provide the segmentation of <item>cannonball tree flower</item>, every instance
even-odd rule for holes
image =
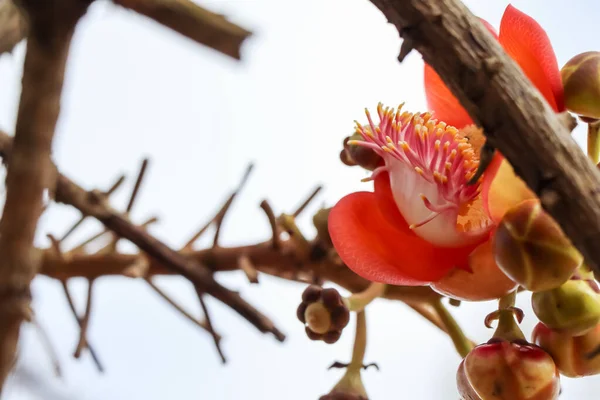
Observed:
[[[356,132],[364,139],[352,143],[372,149],[382,157],[382,165],[373,171],[374,191],[353,193],[341,199],[330,212],[329,228],[332,241],[340,257],[353,271],[367,279],[395,285],[431,285],[446,294],[467,300],[481,300],[499,297],[515,288],[515,283],[506,277],[495,265],[489,241],[497,224],[508,209],[523,200],[535,197],[522,180],[515,175],[509,163],[498,152],[480,180],[472,185],[468,184],[479,166],[479,153],[482,141],[481,132],[472,126],[472,120],[432,68],[425,66],[425,85],[428,105],[432,113],[411,113],[381,106],[377,108],[378,123],[367,113],[368,124],[363,126],[357,122]],[[547,35],[535,20],[509,5],[502,19],[498,39],[557,113],[564,110],[562,87],[557,61]]]

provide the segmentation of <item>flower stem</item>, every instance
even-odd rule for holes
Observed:
[[[526,339],[519,326],[515,317],[520,314],[518,318],[522,318],[522,311],[514,307],[516,299],[517,290],[515,290],[500,299],[498,309],[495,313],[496,313],[498,320],[498,325],[493,336],[495,338],[511,341],[519,339]]]
[[[464,358],[473,348],[473,344],[466,336],[454,318],[444,305],[440,299],[437,299],[431,303],[438,314],[440,318],[446,327],[448,334],[452,340],[456,349],[460,356]]]
[[[598,121],[588,123],[587,149],[588,155],[594,164],[598,164],[600,157],[600,122]]]
[[[386,284],[381,283],[373,282],[363,291],[358,293],[353,294],[345,299],[346,304],[349,310],[359,313],[361,311],[376,298],[383,296],[386,288]]]
[[[357,312],[355,340],[353,350],[351,362],[348,366],[348,370],[356,370],[360,371],[363,366],[364,355],[366,351],[367,337],[366,318],[364,309],[363,311]]]

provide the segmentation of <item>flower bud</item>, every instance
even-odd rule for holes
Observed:
[[[500,269],[510,278],[532,292],[547,290],[558,287],[569,279],[575,270],[582,263],[583,258],[562,231],[560,227],[549,214],[543,210],[538,199],[530,199],[522,202],[508,211],[504,216],[493,238],[496,261]]]
[[[355,133],[351,136],[346,138],[343,144],[344,148],[340,155],[340,158],[344,164],[352,166],[354,165],[358,165],[368,170],[373,171],[382,161],[381,157],[371,149],[366,147],[355,144],[349,144],[349,140],[357,140],[362,141],[364,137],[359,133]]]
[[[590,51],[575,56],[566,63],[561,70],[561,74],[564,90],[564,95],[565,105],[567,109],[585,118],[592,119],[600,119],[600,52],[594,51]]]
[[[493,339],[486,343],[475,347],[464,359],[459,366],[457,374],[457,385],[462,400],[552,400],[557,399],[560,391],[559,378],[559,373],[550,355],[536,345],[521,341],[510,342],[502,339]]]
[[[313,217],[313,224],[317,231],[317,238],[324,243],[331,246],[332,243],[328,228],[328,218],[331,208],[323,208],[318,211]]]
[[[438,281],[431,284],[431,288],[437,292],[454,299],[466,301],[485,301],[500,298],[516,288],[517,284],[505,275],[498,267],[495,261],[493,251],[493,247],[490,241],[486,241],[475,249],[469,256],[468,264],[472,271],[455,268],[450,271],[447,275]]]
[[[533,310],[540,321],[550,328],[562,333],[573,336],[577,336],[582,335],[600,323],[600,295],[597,291],[597,286],[595,282],[582,280],[570,280],[559,287],[551,290],[533,293],[532,298],[532,304]]]
[[[588,357],[589,354],[600,346],[600,324],[596,325],[593,329],[581,336],[574,337],[567,334],[554,331],[549,328],[541,322],[533,329],[532,340],[550,354],[554,360],[561,374],[571,378],[586,376],[595,375],[600,373],[600,356]]]
[[[297,316],[300,321],[305,324],[305,330],[308,337],[312,340],[321,340],[329,344],[335,343],[340,338],[342,331],[347,325],[349,321],[349,311],[343,299],[337,290],[332,288],[324,289],[315,285],[311,285],[302,293],[302,301],[297,310]]]

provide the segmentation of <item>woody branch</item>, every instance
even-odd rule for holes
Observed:
[[[516,172],[539,197],[543,206],[555,219],[596,272],[600,274],[600,248],[597,244],[600,240],[600,174],[571,137],[567,124],[556,114],[479,20],[458,0],[370,0],[398,30],[404,40],[400,60],[414,48],[421,53],[425,61],[433,67],[466,109],[477,124],[482,127],[488,141],[504,155]]]

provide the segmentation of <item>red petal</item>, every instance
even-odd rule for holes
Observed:
[[[458,100],[447,87],[434,69],[427,64],[425,64],[424,76],[427,105],[429,110],[434,112],[434,117],[450,125],[460,128],[473,123],[471,118]],[[487,21],[479,19],[497,39],[498,37],[493,27]]]
[[[341,258],[354,272],[368,280],[396,285],[419,286],[438,280],[454,267],[466,268],[468,255],[475,246],[464,248],[437,248],[419,237],[409,230],[407,224],[396,208],[390,208],[391,192],[386,192],[384,181],[389,179],[386,173],[378,176],[378,195],[371,192],[361,192],[350,194],[339,201],[331,211],[329,217],[329,230],[334,246]],[[390,210],[395,211],[390,215],[385,213]],[[388,203],[380,210],[379,205]],[[385,196],[389,196],[386,201]]]
[[[527,77],[538,89],[555,111],[559,112],[564,111],[563,87],[556,57],[550,41],[545,31],[534,19],[510,5],[506,9],[500,25],[500,42],[507,52],[519,65]]]

